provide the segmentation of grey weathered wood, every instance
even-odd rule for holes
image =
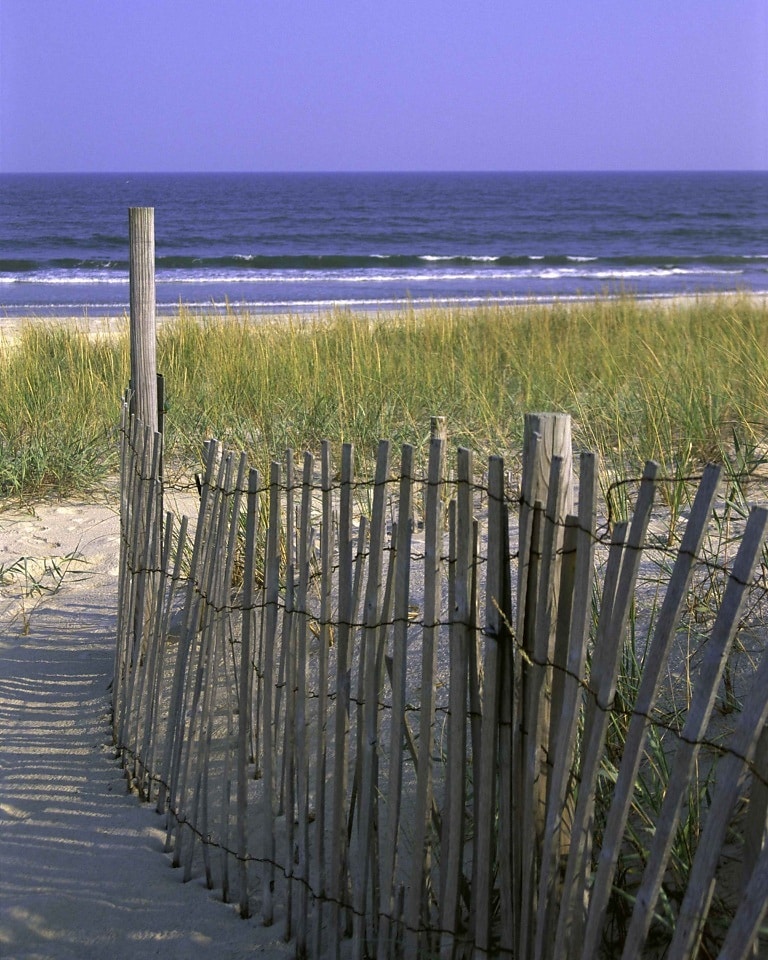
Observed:
[[[162,657],[158,669],[158,688],[156,696],[156,719],[153,726],[154,736],[150,749],[147,766],[152,774],[163,769],[161,760],[156,758],[159,746],[164,740],[161,721],[160,702],[162,692],[164,703],[170,703],[172,695],[173,687],[167,688],[164,683],[165,663],[168,651],[168,638],[171,628],[171,619],[179,592],[185,579],[183,570],[186,554],[189,520],[188,516],[182,516],[180,520],[174,562],[160,634],[162,638]],[[160,776],[158,785],[156,810],[164,814],[167,784]],[[167,512],[166,529],[173,533],[172,513]]]
[[[210,443],[207,449],[198,519],[194,538],[175,664],[173,681],[168,710],[168,719],[163,760],[161,770],[161,787],[157,808],[163,810],[166,802],[170,802],[167,847],[170,843],[172,827],[175,820],[174,806],[181,759],[185,691],[187,687],[188,667],[199,615],[199,591],[197,587],[206,538],[206,518],[209,514],[211,486],[220,451],[218,444]]]
[[[143,444],[140,471],[135,481],[134,520],[132,534],[134,546],[133,563],[127,622],[129,627],[127,678],[125,693],[124,712],[119,725],[120,741],[125,744],[134,739],[136,719],[134,705],[136,689],[141,687],[141,678],[143,674],[143,660],[146,650],[145,632],[148,627],[148,615],[149,581],[152,576],[152,525],[155,503],[152,475],[159,459],[159,435],[153,434],[148,426],[143,425]]]
[[[247,869],[248,839],[248,750],[251,727],[251,666],[254,625],[256,539],[258,523],[259,493],[260,482],[258,470],[250,469],[248,477],[244,566],[243,573],[243,612],[239,693],[237,755],[237,847],[240,895],[239,908],[241,917],[246,918],[250,916]]]
[[[131,497],[135,452],[132,435],[133,421],[130,415],[128,403],[124,401],[121,406],[120,445],[120,531],[116,637],[113,671],[112,729],[114,742],[119,747],[119,718],[122,710],[124,677],[128,636],[127,599],[130,588],[132,563],[131,517],[132,501]]]
[[[466,798],[467,702],[469,664],[469,648],[474,639],[471,634],[472,620],[473,507],[472,496],[473,460],[471,451],[460,447],[457,458],[456,545],[453,595],[454,605],[451,618],[448,747],[446,782],[446,798],[443,817],[443,832],[441,848],[441,865],[444,878],[440,907],[441,958],[450,960],[454,945],[454,933],[457,929],[459,890],[463,866],[465,806]]]
[[[347,833],[350,838],[359,816],[358,797],[362,779],[363,733],[362,713],[364,698],[365,661],[366,646],[362,641],[355,645],[355,640],[362,628],[360,608],[363,598],[369,550],[369,519],[363,514],[359,518],[351,603],[350,670],[356,660],[358,680],[355,701],[356,716],[353,733],[355,743],[354,760],[354,769],[349,802]],[[351,692],[351,673],[350,675],[350,694]]]
[[[320,536],[320,618],[318,642],[318,694],[316,735],[315,818],[314,871],[317,878],[316,891],[314,955],[319,956],[322,950],[322,934],[327,893],[326,846],[327,745],[329,653],[332,636],[331,630],[333,581],[333,498],[330,443],[323,441],[321,447],[321,476],[322,516]]]
[[[472,561],[470,585],[471,589],[469,617],[468,674],[469,720],[469,740],[472,762],[472,782],[480,784],[480,771],[482,735],[482,697],[483,675],[482,652],[480,648],[481,637],[478,612],[479,570],[481,565],[480,548],[480,522],[475,518],[472,527]],[[472,818],[475,823],[479,822],[479,790],[473,790],[472,805]]]
[[[265,567],[264,677],[262,707],[262,760],[263,790],[261,804],[261,824],[260,853],[262,860],[261,871],[261,907],[262,921],[267,927],[273,923],[274,915],[273,889],[275,874],[275,826],[276,804],[275,763],[276,729],[277,723],[273,715],[273,694],[275,682],[275,653],[278,642],[278,613],[280,558],[279,549],[281,486],[281,465],[273,461],[270,467],[269,503]]]
[[[200,517],[205,531],[198,580],[195,588],[194,619],[186,625],[191,635],[190,663],[187,672],[182,710],[178,718],[179,730],[180,768],[173,800],[176,810],[176,823],[173,861],[175,866],[185,865],[184,875],[187,880],[191,875],[191,851],[196,836],[190,831],[189,838],[183,828],[189,816],[189,807],[195,797],[200,797],[193,781],[199,770],[199,755],[192,746],[200,738],[202,727],[202,698],[212,635],[210,628],[210,611],[205,602],[205,597],[210,596],[214,574],[214,562],[222,517],[224,487],[227,470],[231,468],[228,456],[220,459],[216,483],[212,488],[207,513]],[[183,723],[189,710],[189,724]],[[189,855],[185,857],[185,846],[189,848]]]
[[[498,827],[497,850],[498,866],[497,885],[500,901],[509,907],[502,912],[499,934],[499,957],[511,960],[515,953],[519,915],[513,900],[516,886],[514,871],[517,865],[514,848],[516,822],[519,818],[519,812],[517,788],[519,779],[519,759],[514,752],[518,742],[514,732],[521,716],[514,695],[516,649],[512,627],[514,617],[512,608],[509,533],[509,508],[505,500],[502,507],[501,541],[498,559],[501,567],[498,575],[503,592],[498,607],[499,653],[499,670],[500,674],[498,724],[498,802],[497,807]]]
[[[500,609],[503,595],[502,566],[502,528],[505,521],[504,498],[504,466],[501,457],[491,457],[489,461],[488,480],[488,562],[486,586],[484,673],[479,773],[479,780],[474,787],[479,793],[475,833],[473,875],[474,938],[476,959],[487,955],[491,945],[490,914],[493,864],[492,831],[496,798],[496,751],[498,740],[499,682],[499,638],[501,631]]]
[[[118,746],[122,748],[127,742],[131,713],[132,692],[135,679],[135,664],[143,630],[143,618],[137,615],[138,603],[137,598],[144,576],[143,559],[147,543],[143,534],[148,489],[145,479],[149,469],[151,431],[133,416],[132,421],[133,444],[132,471],[129,480],[128,498],[131,506],[128,531],[129,549],[126,555],[127,591],[124,599],[126,612],[123,621],[124,626],[123,657],[120,686],[121,698],[115,715]]]
[[[533,650],[529,651],[531,660],[524,660],[524,719],[523,723],[524,739],[523,769],[522,836],[523,847],[519,928],[521,954],[527,957],[534,933],[532,919],[535,913],[533,899],[536,886],[535,870],[542,841],[546,815],[547,769],[546,757],[550,738],[550,719],[557,616],[557,596],[559,589],[565,511],[570,492],[562,482],[563,457],[551,456],[546,508],[542,520],[541,553],[538,582],[528,582],[527,595],[536,604],[533,631]]]
[[[685,795],[690,785],[693,768],[712,709],[730,648],[737,630],[747,591],[763,546],[768,526],[768,509],[752,508],[744,533],[706,649],[694,690],[693,697],[681,735],[639,890],[637,894],[623,953],[623,960],[631,960],[637,955],[648,933]]]
[[[378,867],[374,862],[373,837],[374,821],[374,795],[378,788],[376,773],[378,749],[378,694],[379,680],[377,675],[379,630],[381,617],[384,543],[386,518],[386,499],[389,467],[390,445],[388,441],[380,441],[377,454],[370,533],[370,549],[363,615],[363,698],[362,713],[357,713],[362,725],[361,781],[358,826],[358,869],[355,888],[355,906],[353,956],[362,959],[366,951],[366,921],[369,881],[372,872],[378,874]]]
[[[138,779],[138,789],[143,800],[151,801],[153,785],[151,755],[156,740],[155,727],[156,713],[160,692],[166,634],[167,634],[166,595],[172,591],[165,589],[168,580],[173,585],[170,568],[172,550],[174,521],[172,514],[168,514],[165,522],[163,545],[160,555],[157,587],[154,593],[154,601],[150,616],[151,637],[148,646],[146,673],[147,694],[140,698],[142,716],[140,720],[143,727],[142,737],[137,732],[135,741],[140,772]]]
[[[600,851],[597,870],[592,890],[582,952],[582,960],[589,960],[597,953],[623,835],[641,762],[652,710],[658,695],[664,672],[704,537],[720,479],[721,470],[711,464],[705,469],[672,572],[652,638],[644,659],[642,675],[628,730]]]
[[[138,567],[134,575],[137,586],[134,616],[134,643],[130,713],[126,736],[133,754],[132,773],[133,783],[140,796],[144,796],[144,774],[141,768],[143,760],[138,744],[143,741],[147,717],[145,694],[151,683],[150,674],[156,663],[157,623],[159,619],[160,587],[160,552],[158,548],[158,535],[162,525],[159,514],[160,500],[158,495],[162,444],[162,436],[156,433],[151,437],[151,457],[148,475],[142,475],[140,484],[143,503],[140,516]]]
[[[547,799],[547,812],[541,852],[534,953],[536,959],[549,955],[554,938],[556,910],[560,899],[557,887],[559,858],[564,846],[563,837],[566,831],[563,821],[569,779],[574,757],[580,712],[579,707],[586,662],[588,628],[593,592],[598,463],[593,453],[582,453],[580,458],[579,495],[572,593],[569,615],[568,655],[563,678],[559,721],[557,711],[553,712],[555,737],[551,745],[552,768]]]
[[[297,782],[297,856],[294,872],[298,893],[298,913],[296,935],[296,957],[301,960],[307,956],[308,942],[309,841],[309,811],[308,702],[309,692],[307,676],[310,562],[311,553],[314,459],[312,453],[306,452],[304,458],[298,538],[298,577],[296,611],[297,642],[296,647],[296,715],[295,738]]]
[[[296,577],[294,563],[287,566],[285,592],[285,605],[282,628],[282,644],[285,651],[285,719],[283,731],[282,761],[284,794],[281,807],[285,820],[285,838],[283,854],[284,872],[286,883],[284,939],[288,942],[293,936],[294,925],[295,857],[296,793],[295,780],[296,762],[295,741],[296,729],[296,620],[295,607]]]
[[[381,850],[380,913],[380,928],[377,950],[377,960],[386,960],[390,953],[396,897],[395,873],[398,863],[397,849],[401,815],[403,749],[405,714],[406,678],[410,597],[411,553],[413,530],[413,471],[414,449],[409,444],[402,447],[399,493],[399,509],[397,525],[394,616],[392,647],[392,715],[390,737],[390,759],[386,809],[385,834]]]
[[[224,476],[222,481],[207,574],[204,580],[203,595],[202,636],[198,677],[201,685],[200,696],[194,708],[193,725],[199,714],[197,741],[192,764],[194,783],[190,782],[189,806],[192,812],[192,823],[199,819],[202,853],[208,889],[214,886],[208,838],[213,829],[209,826],[212,816],[210,797],[210,762],[215,708],[221,676],[219,661],[223,654],[225,617],[234,553],[234,542],[238,526],[238,506],[243,485],[244,455],[240,457],[239,471],[235,474],[234,454],[229,453],[224,460]],[[194,833],[191,840],[186,842],[186,859],[183,864],[185,881],[191,880],[195,842]],[[194,744],[194,737],[190,735],[190,742]]]
[[[525,632],[520,659],[521,682],[517,686],[520,696],[519,712],[521,720],[518,742],[518,828],[516,832],[514,857],[519,870],[519,896],[515,903],[518,920],[518,937],[523,955],[527,954],[532,935],[532,908],[535,886],[534,873],[538,840],[535,822],[539,804],[537,784],[541,770],[540,743],[538,733],[545,660],[535,661],[535,637],[549,632],[548,624],[543,630],[537,626],[539,619],[546,616],[546,604],[539,605],[540,583],[548,584],[549,575],[540,573],[544,561],[545,513],[543,504],[539,500],[534,506],[527,550],[528,583],[526,591]],[[529,635],[533,633],[533,643]]]
[[[134,397],[134,412],[153,432],[158,430],[158,406],[156,353],[154,208],[148,207],[129,208],[129,249],[130,318],[131,378]]]
[[[134,551],[133,528],[133,498],[135,486],[137,449],[135,441],[136,437],[135,419],[128,412],[128,406],[124,402],[122,414],[120,549],[118,592],[117,636],[113,672],[113,703],[112,714],[113,740],[118,751],[122,751],[123,744],[121,740],[123,722],[131,630],[131,624],[129,607],[132,588],[132,572],[135,567],[133,556]]]
[[[222,899],[229,903],[230,826],[231,810],[233,755],[237,750],[237,741],[234,733],[237,666],[228,651],[227,630],[235,559],[237,555],[242,503],[245,494],[248,466],[246,454],[241,451],[234,486],[229,488],[227,511],[228,535],[224,549],[224,562],[220,563],[212,600],[215,607],[214,624],[218,656],[211,666],[216,674],[216,681],[224,690],[225,703],[223,709],[226,715],[227,742],[233,748],[224,750],[224,760],[220,784],[220,793],[213,817],[218,813],[221,875],[220,880]],[[239,720],[246,717],[244,740],[246,747],[250,732],[250,683],[246,680],[245,699],[248,703],[239,714]],[[212,710],[209,720],[206,749],[209,756],[218,704],[214,697]],[[208,786],[205,798],[206,803],[210,808],[210,776],[207,776]]]
[[[768,843],[762,849],[757,860],[749,882],[743,892],[736,913],[727,933],[717,960],[747,960],[755,955],[755,947],[760,926],[768,911]]]
[[[342,448],[338,535],[338,583],[339,587],[337,640],[336,701],[334,719],[334,750],[329,888],[331,903],[330,936],[335,958],[340,956],[342,936],[341,921],[341,902],[346,890],[347,860],[346,817],[348,774],[347,766],[348,752],[350,690],[349,663],[351,626],[353,614],[353,534],[352,525],[354,466],[354,446],[345,443]]]
[[[629,530],[626,546],[622,553],[614,604],[607,604],[605,615],[602,610],[598,621],[597,638],[590,677],[582,756],[581,778],[572,831],[572,841],[566,868],[562,901],[559,914],[553,956],[566,956],[575,950],[581,932],[578,902],[582,897],[587,875],[591,849],[591,827],[597,777],[614,695],[623,640],[654,497],[658,466],[650,461],[645,467],[636,506]],[[609,593],[613,588],[606,575]]]
[[[749,794],[749,803],[744,825],[743,862],[743,884],[747,885],[760,852],[768,843],[768,725],[766,725],[757,743],[753,764],[751,788]],[[755,943],[752,960],[759,960],[759,944]]]
[[[754,755],[768,716],[768,654],[764,653],[761,662],[752,679],[751,687],[736,727],[725,748],[725,754],[717,764],[716,783],[709,810],[693,861],[686,890],[677,919],[673,939],[668,952],[668,960],[687,960],[697,955],[710,892],[730,820],[744,785],[744,775]],[[761,847],[759,843],[756,852],[758,857]]]
[[[523,468],[521,482],[521,500],[519,530],[519,556],[517,593],[519,618],[524,614],[528,579],[528,563],[527,556],[533,508],[537,501],[547,503],[552,458],[556,456],[562,459],[560,478],[563,485],[563,518],[573,510],[571,420],[570,415],[555,413],[530,413],[525,415],[524,424]],[[518,636],[523,636],[522,625],[518,621],[517,630]]]
[[[431,438],[425,499],[424,598],[421,673],[421,699],[419,715],[419,755],[417,777],[412,866],[408,876],[405,909],[406,928],[404,950],[405,960],[416,960],[419,956],[419,931],[425,880],[431,862],[431,842],[430,835],[433,788],[432,753],[435,697],[434,679],[436,664],[436,647],[440,609],[442,564],[441,559],[441,547],[443,524],[442,496],[445,453],[445,441],[438,434]]]

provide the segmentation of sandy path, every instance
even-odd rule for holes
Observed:
[[[242,921],[197,879],[185,885],[162,852],[164,818],[126,793],[125,781],[112,753],[109,723],[118,546],[116,514],[109,507],[45,505],[34,515],[0,512],[0,955],[6,960],[108,958],[116,960],[162,956],[167,959],[293,956],[292,947],[275,941],[276,929],[266,930],[256,920]],[[26,556],[26,569],[9,582],[8,570]],[[61,571],[74,552],[78,562],[70,561],[61,583],[50,558]],[[35,582],[49,590],[33,597]]]

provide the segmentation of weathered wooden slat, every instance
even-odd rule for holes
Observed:
[[[295,607],[296,577],[294,564],[290,563],[286,571],[285,598],[281,640],[285,656],[285,719],[283,731],[282,760],[282,781],[284,793],[281,807],[285,824],[285,841],[282,858],[286,883],[285,920],[284,939],[288,941],[293,938],[294,922],[294,892],[295,849],[296,793],[295,783],[296,761],[295,743],[296,729],[296,616]]]
[[[369,551],[369,519],[365,516],[360,516],[354,567],[351,608],[350,641],[350,699],[351,697],[351,671],[356,660],[358,680],[356,695],[354,699],[356,719],[350,741],[350,745],[354,737],[355,749],[353,754],[354,770],[349,801],[347,821],[347,842],[351,839],[359,814],[358,796],[362,777],[362,749],[363,725],[361,720],[364,696],[365,658],[365,644],[355,642],[362,630],[362,615],[360,611],[363,596]]]
[[[319,956],[322,950],[322,938],[327,890],[326,840],[327,746],[329,654],[332,638],[331,626],[333,593],[333,497],[330,443],[323,441],[321,448],[321,504],[322,516],[320,534],[320,616],[318,639],[318,692],[316,737],[315,818],[314,871],[316,878],[315,901],[314,956]]]
[[[127,610],[125,618],[125,636],[121,677],[121,694],[119,710],[116,715],[117,744],[119,748],[127,745],[137,661],[141,648],[141,636],[144,624],[143,617],[138,617],[138,595],[143,589],[143,574],[142,561],[147,552],[143,524],[145,518],[148,488],[144,479],[148,474],[151,457],[151,431],[138,421],[134,421],[138,440],[136,445],[137,455],[134,460],[134,472],[129,496],[132,503],[131,529],[129,535],[132,548],[128,558],[129,566],[128,573]]]
[[[436,650],[441,596],[443,508],[442,500],[445,453],[445,441],[438,431],[434,431],[430,444],[427,482],[425,496],[424,539],[424,592],[419,723],[418,763],[414,823],[412,863],[406,883],[404,960],[416,960],[420,956],[421,920],[424,901],[424,884],[431,865],[431,831],[433,788],[432,753],[435,697],[434,680],[436,664]]]
[[[476,958],[486,957],[491,945],[490,914],[493,862],[493,829],[496,794],[499,692],[498,648],[501,629],[500,606],[503,600],[502,555],[503,534],[502,527],[505,521],[503,459],[492,456],[489,460],[488,481],[488,562],[486,586],[484,673],[479,779],[474,788],[479,792],[475,836],[473,872],[474,950]]]
[[[713,881],[729,823],[744,785],[744,775],[753,759],[768,716],[768,654],[764,653],[761,662],[752,679],[751,687],[736,727],[724,748],[724,753],[717,765],[716,782],[705,824],[700,837],[688,879],[688,883],[676,922],[674,936],[668,952],[668,960],[687,960],[697,955]],[[757,846],[757,856],[762,845]]]
[[[232,527],[236,522],[233,517],[237,496],[233,454],[228,454],[224,460],[225,471],[220,495],[208,574],[204,582],[201,655],[199,674],[202,695],[193,706],[193,721],[198,720],[199,732],[193,762],[197,769],[191,796],[192,823],[197,823],[199,814],[201,848],[208,889],[214,886],[208,839],[211,833],[210,820],[210,758],[214,719],[214,712],[221,673],[217,663],[222,653],[224,620],[231,577],[231,565],[234,555]],[[194,832],[186,845],[187,853],[183,875],[185,881],[189,881],[192,875],[194,843]],[[190,744],[194,743],[194,738],[190,735]]]
[[[749,882],[743,892],[736,913],[727,933],[720,952],[717,960],[748,960],[755,955],[755,945],[760,927],[768,911],[768,843],[762,849],[756,862]]]
[[[377,665],[379,661],[377,645],[381,618],[384,544],[386,519],[386,499],[389,468],[390,446],[389,441],[380,441],[377,454],[370,533],[370,548],[367,582],[364,601],[361,669],[363,684],[362,711],[358,710],[358,721],[362,726],[360,769],[361,775],[358,827],[358,848],[354,903],[355,911],[352,955],[361,960],[367,951],[366,917],[371,912],[367,908],[371,872],[378,874],[378,866],[373,863],[374,794],[377,789],[378,717],[378,687]]]
[[[146,575],[145,560],[148,549],[146,521],[147,504],[150,503],[148,482],[151,459],[150,445],[152,433],[139,421],[134,419],[136,431],[136,453],[133,464],[135,472],[133,476],[130,497],[132,504],[131,529],[129,535],[132,546],[128,574],[129,591],[127,597],[126,632],[123,668],[121,709],[117,716],[118,746],[123,750],[126,775],[130,778],[129,770],[134,721],[134,693],[141,668],[141,652],[145,619],[138,614],[139,594],[143,593]]]
[[[622,958],[628,960],[636,956],[649,930],[683,802],[691,781],[693,768],[716,697],[718,684],[721,678],[732,642],[737,630],[747,591],[763,546],[768,526],[768,509],[752,508],[727,586],[708,641],[683,730],[678,744],[672,769],[654,834],[641,884],[637,894]]]
[[[551,713],[553,720],[550,727],[550,742],[547,758],[549,767],[547,804],[544,830],[537,863],[537,889],[530,892],[530,902],[527,921],[532,931],[534,952],[541,951],[545,932],[543,928],[548,907],[548,898],[550,887],[555,885],[558,860],[557,853],[561,851],[561,844],[554,845],[555,838],[567,838],[563,823],[565,811],[562,804],[558,810],[554,830],[551,825],[553,814],[553,796],[557,795],[561,782],[567,782],[566,770],[558,777],[553,758],[558,751],[558,743],[562,736],[562,714],[567,656],[568,632],[572,608],[576,561],[577,517],[567,517],[562,551],[560,589],[558,612],[555,668],[553,672]],[[551,831],[547,837],[547,828]]]
[[[469,648],[474,639],[471,634],[472,624],[473,507],[472,496],[473,462],[472,451],[459,447],[457,459],[456,541],[453,590],[454,604],[451,621],[448,745],[446,784],[441,851],[441,865],[444,878],[442,891],[440,919],[442,960],[451,960],[458,923],[459,890],[463,867],[466,789],[467,701],[469,666]]]
[[[165,738],[167,730],[161,732],[161,701],[167,704],[171,700],[173,688],[166,689],[165,680],[166,659],[168,652],[168,638],[170,633],[172,616],[184,578],[183,568],[186,555],[189,520],[187,516],[181,516],[174,557],[174,563],[160,631],[161,641],[160,661],[157,670],[157,683],[155,709],[154,736],[148,752],[148,766],[153,775],[159,773],[156,809],[158,813],[164,813],[167,786],[162,776],[162,761],[157,758],[160,746],[165,746]],[[166,525],[173,535],[173,515],[168,511]]]
[[[151,760],[151,753],[158,738],[155,729],[155,720],[163,667],[168,617],[166,613],[173,584],[169,567],[171,561],[174,519],[172,514],[168,514],[164,526],[164,534],[154,599],[154,606],[150,622],[151,636],[148,646],[146,676],[147,692],[142,705],[143,736],[140,743],[137,729],[136,748],[140,770],[138,786],[141,798],[151,802],[153,764]]]
[[[531,594],[536,590],[536,611],[531,662],[527,663],[524,712],[525,752],[523,756],[522,868],[520,914],[518,923],[520,955],[527,956],[534,936],[535,897],[537,870],[546,814],[547,773],[546,752],[549,742],[552,683],[557,615],[556,595],[559,591],[562,541],[565,518],[564,509],[570,493],[562,477],[563,459],[555,455],[551,458],[547,503],[542,519],[541,555],[538,582],[527,587]]]
[[[753,764],[752,782],[749,794],[749,801],[744,826],[743,859],[743,885],[748,883],[758,856],[764,845],[768,844],[768,725],[765,725],[757,742]]]
[[[160,557],[159,540],[162,522],[159,512],[161,501],[160,492],[161,488],[160,477],[162,457],[162,435],[158,433],[150,434],[147,429],[146,440],[151,450],[148,472],[143,472],[140,483],[140,529],[137,537],[142,547],[137,556],[138,567],[134,575],[136,586],[133,615],[134,633],[132,652],[132,681],[129,688],[127,709],[129,720],[125,733],[126,739],[132,750],[134,783],[141,789],[141,775],[139,769],[138,745],[142,737],[144,718],[144,693],[147,681],[148,653],[154,622],[159,611],[160,587]]]
[[[585,886],[591,850],[591,826],[598,772],[616,686],[616,680],[625,631],[654,497],[657,464],[649,462],[645,467],[625,549],[620,551],[621,561],[614,603],[607,605],[605,616],[601,610],[589,684],[578,801],[574,815],[571,846],[567,863],[554,948],[554,957],[566,956],[575,951],[581,935],[581,900]],[[620,538],[614,537],[614,556]],[[606,574],[606,581],[610,592],[611,584]]]
[[[204,476],[201,489],[201,499],[189,570],[185,600],[177,649],[173,682],[168,710],[168,720],[163,761],[161,771],[161,789],[158,799],[158,809],[165,809],[165,803],[169,802],[167,847],[169,846],[175,819],[175,807],[183,741],[183,729],[184,701],[187,684],[189,663],[199,621],[199,611],[200,597],[197,589],[207,535],[207,519],[210,514],[212,481],[220,454],[220,447],[212,441],[207,447]]]
[[[298,576],[296,610],[296,715],[295,738],[297,782],[297,855],[294,873],[298,894],[298,911],[296,935],[296,957],[301,960],[307,956],[308,940],[309,846],[309,782],[308,729],[309,725],[308,708],[309,687],[307,678],[310,562],[312,550],[312,524],[314,456],[306,451],[304,458],[301,494],[300,521],[298,532]]]
[[[584,453],[580,458],[578,510],[572,592],[569,621],[568,653],[563,678],[559,722],[557,709],[552,713],[555,720],[550,750],[552,766],[547,802],[547,813],[541,853],[534,954],[537,960],[545,956],[550,957],[556,928],[555,919],[560,898],[557,886],[564,828],[563,816],[575,749],[580,712],[579,707],[585,670],[588,628],[593,592],[597,483],[597,460],[594,454]]]
[[[516,776],[520,766],[515,754],[516,738],[514,734],[520,715],[514,700],[516,649],[511,625],[513,621],[509,537],[509,508],[505,500],[502,507],[501,540],[499,558],[501,569],[498,575],[503,594],[498,605],[499,661],[500,681],[499,685],[498,784],[499,789],[497,855],[498,861],[497,886],[500,903],[505,905],[500,917],[499,956],[511,960],[515,952],[517,935],[517,915],[513,898],[515,886],[513,868],[516,864],[513,844],[517,813]]]
[[[243,611],[242,615],[237,742],[237,847],[239,882],[239,909],[241,917],[248,918],[250,914],[247,863],[249,841],[248,830],[248,762],[251,725],[251,667],[254,627],[256,540],[258,524],[260,481],[258,470],[250,469],[248,475],[243,573]]]
[[[239,457],[237,474],[229,491],[227,508],[228,514],[228,534],[224,551],[224,562],[219,565],[219,572],[215,585],[215,626],[219,656],[213,663],[219,685],[223,690],[224,703],[220,708],[217,699],[213,699],[206,748],[210,754],[215,718],[214,711],[226,713],[226,745],[218,797],[213,804],[219,823],[218,840],[221,869],[220,882],[223,902],[229,902],[230,891],[229,868],[231,852],[230,833],[233,753],[238,748],[234,733],[238,678],[237,666],[228,639],[232,601],[234,566],[238,551],[242,502],[245,495],[248,464],[246,455],[243,451]],[[207,792],[206,801],[211,806],[210,796]],[[250,730],[246,724],[246,737]]]
[[[270,468],[269,501],[265,563],[265,602],[263,648],[263,685],[261,735],[262,750],[261,767],[263,780],[260,818],[261,832],[259,848],[262,861],[260,872],[261,886],[261,914],[264,925],[272,925],[274,918],[273,890],[275,875],[275,827],[276,807],[275,754],[277,735],[277,721],[273,714],[273,694],[275,683],[275,654],[278,641],[278,613],[280,562],[279,543],[281,519],[281,465],[273,461]]]
[[[404,722],[410,593],[411,553],[413,530],[413,447],[405,444],[402,449],[399,491],[399,510],[397,523],[394,616],[392,647],[392,716],[391,723],[385,830],[381,851],[381,869],[379,905],[380,927],[377,948],[377,960],[386,960],[390,955],[392,945],[396,896],[395,873],[398,864],[397,849],[400,826],[402,790]]]
[[[352,489],[354,477],[354,447],[346,443],[342,448],[338,533],[338,613],[336,671],[336,701],[334,719],[334,750],[331,835],[330,840],[330,869],[329,887],[331,903],[330,937],[335,960],[340,956],[342,936],[341,921],[341,901],[346,889],[347,854],[346,811],[347,804],[349,711],[350,705],[350,637],[353,612],[353,566]]]
[[[210,596],[221,517],[228,458],[221,457],[216,483],[211,492],[208,514],[200,516],[205,530],[202,557],[199,572],[199,579],[196,584],[193,620],[187,627],[191,635],[190,654],[181,713],[177,718],[179,728],[180,766],[173,803],[176,811],[175,816],[174,866],[180,866],[184,860],[184,845],[186,838],[183,828],[186,819],[190,816],[188,790],[191,776],[199,776],[199,756],[193,748],[201,721],[202,710],[200,701],[205,681],[205,675],[211,639],[210,612],[205,599]],[[191,852],[185,870],[185,878],[191,876]],[[190,850],[194,845],[194,835],[190,830],[189,843]],[[187,715],[190,722],[185,723]]]
[[[597,953],[621,843],[641,762],[652,710],[656,701],[664,672],[702,544],[720,479],[721,470],[712,464],[705,469],[671,575],[652,638],[644,657],[642,675],[625,742],[612,801],[603,835],[596,874],[592,890],[582,952],[582,960],[590,960]]]
[[[132,531],[132,494],[135,471],[136,448],[133,441],[134,420],[130,417],[128,403],[124,400],[121,409],[120,444],[120,541],[115,654],[113,669],[112,726],[114,743],[119,747],[119,739],[124,696],[125,671],[129,633],[128,610],[128,598],[131,587],[131,578],[133,546]]]
[[[521,481],[521,497],[519,523],[519,556],[517,592],[518,606],[518,616],[522,618],[526,607],[526,594],[529,581],[527,570],[533,508],[538,500],[546,504],[552,457],[557,456],[562,460],[561,476],[569,479],[572,474],[571,416],[554,413],[527,413],[524,422],[523,471]],[[563,504],[563,516],[572,512],[572,492]],[[517,627],[518,638],[523,636],[522,623],[518,622]]]

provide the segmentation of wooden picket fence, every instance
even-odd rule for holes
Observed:
[[[622,680],[629,630],[642,630],[640,575],[651,551],[649,527],[660,478],[650,462],[639,482],[631,519],[597,531],[598,479],[595,455],[581,454],[575,498],[567,417],[529,416],[522,477],[512,479],[499,456],[478,468],[465,448],[449,462],[444,431],[435,423],[426,466],[405,445],[395,466],[389,442],[380,443],[373,480],[356,478],[353,447],[345,444],[335,465],[328,444],[295,465],[291,452],[264,477],[214,440],[208,442],[196,518],[163,511],[162,435],[146,428],[124,408],[122,427],[122,548],[114,688],[114,735],[130,780],[167,818],[167,848],[185,880],[200,874],[246,917],[256,913],[295,943],[296,957],[456,958],[509,957],[519,960],[718,956],[726,960],[768,955],[760,931],[768,899],[768,740],[768,655],[760,658],[744,703],[725,739],[710,732],[718,691],[764,549],[768,510],[753,508],[726,569],[681,729],[669,720],[665,677],[702,577],[702,549],[718,490],[719,469],[706,467],[643,645],[642,667],[630,699]],[[684,889],[670,886],[672,852],[706,768],[707,801]],[[654,823],[641,822],[638,784],[659,777]],[[718,926],[710,907],[731,895],[733,910]],[[637,835],[645,837],[645,857],[631,856]]]

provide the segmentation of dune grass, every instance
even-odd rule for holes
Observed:
[[[225,316],[197,316],[184,310],[158,328],[158,368],[166,377],[166,460],[187,474],[197,467],[201,442],[211,435],[245,451],[261,469],[288,447],[316,449],[321,439],[355,442],[360,465],[373,455],[379,437],[424,446],[432,414],[446,416],[451,442],[472,447],[478,454],[500,453],[515,460],[520,448],[525,411],[560,410],[573,414],[575,444],[597,450],[614,472],[634,471],[646,458],[658,459],[664,470],[680,476],[705,460],[732,456],[734,450],[759,450],[768,423],[768,305],[748,296],[662,302],[608,299],[564,304],[410,310],[370,315],[337,312],[311,319],[274,320],[230,312]],[[65,325],[30,318],[14,340],[0,340],[0,495],[17,498],[95,492],[116,472],[119,402],[129,378],[128,331],[102,338]]]

